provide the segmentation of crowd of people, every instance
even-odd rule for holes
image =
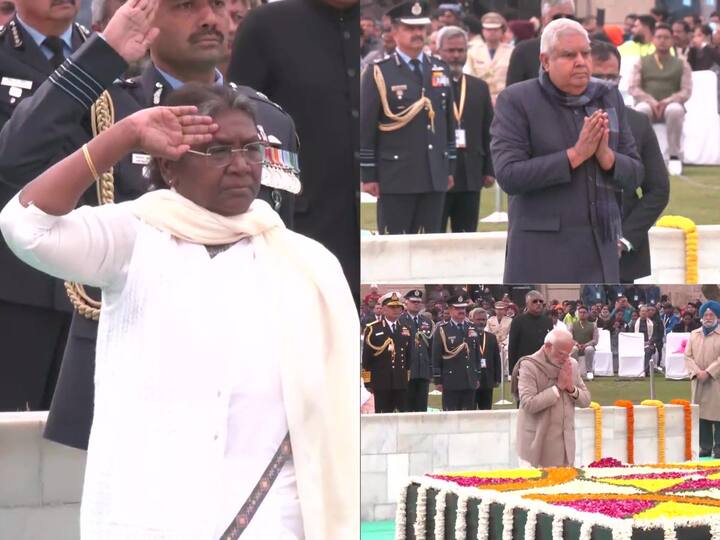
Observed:
[[[673,15],[657,9],[646,15],[627,15],[623,24],[598,25],[595,15],[578,20],[573,0],[543,1],[540,19],[518,20],[517,12],[467,12],[460,4],[444,3],[432,10],[424,1],[410,1],[391,8],[379,21],[368,15],[362,17],[361,137],[360,150],[362,190],[377,198],[377,231],[383,234],[477,231],[481,190],[496,183],[509,195],[509,222],[504,282],[631,282],[650,273],[647,232],[664,210],[669,198],[668,170],[677,175],[682,168],[685,104],[692,95],[692,70],[712,70],[720,74],[720,31],[717,12],[708,17]],[[572,245],[587,253],[584,265],[553,266],[557,248]],[[666,123],[667,145],[661,146],[651,126]],[[568,61],[559,56],[559,46],[577,48],[578,56]],[[618,91],[622,73],[629,73],[627,88]],[[594,178],[590,187],[577,179]],[[518,84],[537,79],[538,85]],[[568,149],[569,137],[578,142]]]
[[[593,379],[593,360],[601,329],[610,333],[614,373],[618,373],[618,340],[621,332],[644,334],[645,376],[649,376],[650,358],[655,360],[655,369],[662,371],[663,346],[669,332],[691,332],[701,327],[701,299],[675,304],[657,285],[612,286],[586,285],[578,288],[577,299],[546,301],[544,295],[530,286],[456,286],[428,285],[423,289],[413,289],[402,295],[397,291],[380,296],[375,285],[363,299],[360,312],[363,334],[365,379],[370,386],[385,383],[394,391],[394,402],[376,401],[376,411],[381,412],[426,410],[429,382],[443,390],[443,410],[491,409],[493,388],[512,375],[520,358],[533,354],[541,348],[548,333],[554,330],[568,331],[573,341],[571,354],[578,362],[578,373],[584,379]],[[407,335],[406,341],[379,353],[374,347],[378,335],[384,343],[395,332],[385,333],[389,320],[396,321]],[[452,357],[449,352],[468,342],[467,349],[458,350],[462,361],[455,363],[455,372],[443,368]],[[423,380],[424,401],[418,401],[415,391],[411,407],[407,398],[409,385],[419,385]],[[383,355],[393,350],[394,378],[386,378]],[[464,401],[444,397],[449,384],[452,389],[465,391]],[[464,324],[467,336],[451,334],[459,324]],[[457,363],[466,365],[462,375],[458,375]],[[472,376],[464,372],[472,369],[477,373]],[[422,339],[412,338],[422,333]]]

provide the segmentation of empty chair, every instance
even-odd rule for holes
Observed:
[[[690,335],[689,333],[678,333],[672,332],[666,335],[666,344],[664,349],[665,359],[665,377],[668,379],[687,379],[689,376],[686,369],[684,352]]]
[[[594,376],[613,376],[613,357],[611,347],[610,331],[603,329],[599,329],[599,333],[598,344],[595,352],[594,363]]]
[[[618,375],[621,377],[644,377],[645,370],[644,365],[645,350],[644,347],[645,342],[643,333],[620,333],[618,337]]]

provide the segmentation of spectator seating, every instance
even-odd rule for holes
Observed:
[[[596,348],[594,360],[594,376],[613,376],[613,356],[611,346],[610,332],[607,330],[599,329],[599,335],[598,344]]]
[[[640,333],[634,333],[624,332],[619,334],[618,339],[618,361],[619,365],[618,372],[618,377],[644,377],[644,335]]]
[[[672,332],[666,335],[666,343],[663,351],[665,356],[665,377],[668,379],[686,379],[689,377],[686,369],[684,355],[685,347],[690,335],[689,333]]]

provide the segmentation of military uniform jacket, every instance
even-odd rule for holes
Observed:
[[[399,321],[410,328],[413,339],[413,345],[412,354],[410,360],[410,379],[416,379],[431,380],[432,376],[432,366],[431,349],[433,328],[434,324],[430,319],[421,315],[417,316],[417,322],[407,311],[400,316]]]
[[[443,384],[443,390],[474,390],[478,384],[481,366],[478,339],[479,335],[475,326],[466,321],[461,328],[452,321],[437,325],[433,340],[432,353],[432,361],[435,369],[434,378],[435,384]]]
[[[34,96],[20,103],[0,134],[0,176],[12,181],[0,187],[0,204],[4,204],[25,185],[49,167],[74,152],[91,138],[90,108],[105,89],[109,90],[113,102],[116,122],[139,110],[160,103],[171,88],[160,72],[151,63],[138,78],[129,80],[118,79],[127,68],[126,62],[100,36],[93,36],[39,87]],[[51,308],[58,299],[65,299],[64,287],[60,281],[29,268],[15,257],[2,242],[0,246],[0,265],[3,275],[12,275],[12,280],[0,280],[0,299]],[[236,87],[237,91],[252,99],[256,109],[256,119],[268,135],[273,134],[281,141],[283,150],[297,151],[293,120],[277,106],[247,87]],[[135,199],[147,191],[148,179],[144,173],[150,157],[137,151],[122,159],[114,168],[115,202]],[[81,204],[97,204],[96,187],[92,186],[81,200]],[[265,189],[266,201],[271,191]]]
[[[370,386],[374,391],[401,389],[407,388],[410,359],[412,355],[413,341],[411,328],[397,320],[395,326],[395,333],[391,332],[389,323],[384,319],[366,326],[363,337],[362,367],[371,373]]]
[[[366,182],[380,182],[380,193],[397,194],[412,194],[447,191],[448,176],[454,172],[455,146],[455,122],[453,110],[453,94],[449,69],[443,61],[435,57],[423,56],[423,84],[421,88],[415,74],[398,54],[394,53],[364,70],[361,80],[360,148],[361,181]],[[430,99],[434,112],[434,129],[427,110],[423,109],[406,125],[394,131],[381,131],[377,125],[393,123],[385,114],[375,77],[376,65],[382,74],[389,108],[392,114],[400,114],[424,95]]]
[[[481,389],[492,389],[501,383],[501,363],[498,344],[496,336],[490,332],[475,327],[478,334],[477,342],[480,360],[479,379]]]

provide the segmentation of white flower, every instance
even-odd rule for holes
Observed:
[[[399,499],[396,510],[396,529],[395,540],[405,540],[406,536],[405,534],[406,524],[406,510],[407,492],[411,484],[412,483],[407,483],[401,490]]]
[[[424,485],[420,485],[417,492],[416,519],[414,526],[415,538],[418,539],[424,539],[426,536],[426,522],[427,500],[427,493],[428,487]]]
[[[449,491],[445,489],[441,489],[437,494],[435,499],[436,501],[435,530],[435,538],[443,539],[445,535],[445,518],[446,498]]]
[[[486,499],[483,499],[480,504],[478,508],[478,521],[477,540],[487,540],[489,536],[489,517],[490,501]]]
[[[513,525],[514,521],[513,510],[513,505],[509,504],[505,504],[503,511],[502,518],[502,540],[513,540]]]
[[[552,540],[563,540],[563,533],[564,521],[562,517],[556,514],[553,515],[552,528]]]
[[[527,516],[524,534],[524,540],[535,540],[535,534],[536,530],[537,518],[538,513],[537,510],[527,510]]]
[[[466,540],[466,518],[468,498],[470,498],[466,495],[459,495],[458,497],[456,518],[455,527],[455,536],[456,540]]]

